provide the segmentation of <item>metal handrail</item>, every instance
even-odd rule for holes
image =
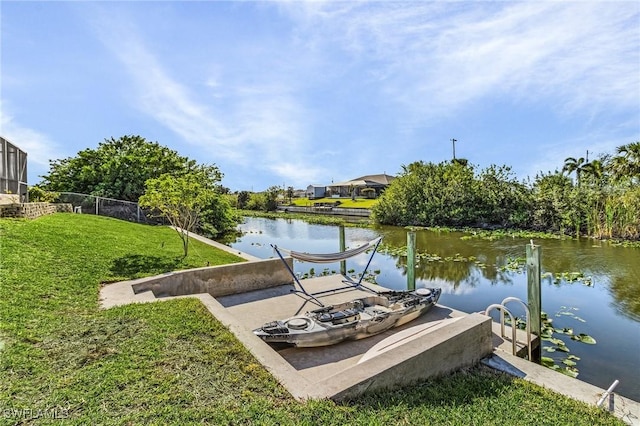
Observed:
[[[609,400],[609,411],[613,412],[614,410],[614,395],[613,391],[618,384],[619,384],[619,380],[616,379],[611,385],[603,394],[599,401],[598,401],[596,405],[597,407],[601,407],[604,402],[607,398],[608,396]]]
[[[493,304],[486,308],[484,315],[489,316],[490,311],[494,309],[499,309],[501,314],[501,337],[505,338],[506,336],[504,324],[504,316],[505,312],[510,318],[513,325],[515,320],[514,317],[508,309],[504,305],[500,304]],[[512,347],[513,355],[517,355],[517,346],[516,331],[516,327],[512,326]]]
[[[529,306],[519,299],[515,297],[506,297],[501,303],[504,307],[509,302],[517,302],[521,304],[525,311],[526,315],[526,328],[527,338],[528,358],[531,362],[532,358],[531,335],[531,323],[530,318],[531,316]],[[512,328],[515,328],[516,325],[514,321],[512,321]]]

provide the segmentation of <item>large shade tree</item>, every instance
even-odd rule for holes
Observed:
[[[198,165],[196,161],[180,155],[176,152],[155,142],[150,142],[139,136],[124,136],[117,139],[112,138],[100,143],[96,149],[86,149],[80,152],[74,157],[51,161],[50,172],[39,187],[45,191],[62,192],[73,192],[123,200],[137,202],[145,192],[145,182],[153,180],[152,189],[167,189],[166,197],[173,197],[179,191],[185,191],[197,180],[197,190],[208,196],[198,196],[192,201],[189,194],[181,208],[190,207],[197,214],[192,226],[189,221],[180,224],[211,237],[234,228],[237,223],[229,204],[220,194],[225,190],[220,184],[223,175],[215,165]]]
[[[144,184],[148,179],[157,178],[166,173],[176,176],[184,175],[197,166],[196,162],[180,155],[176,152],[155,142],[149,142],[142,137],[132,135],[106,139],[95,149],[86,149],[81,151],[74,157],[50,161],[50,173],[42,177],[43,181],[39,186],[48,191],[73,192],[137,202],[144,191]]]

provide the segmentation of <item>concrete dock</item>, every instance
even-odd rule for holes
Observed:
[[[309,388],[297,390],[291,393],[301,398],[314,397],[330,397],[336,399],[353,396],[354,389],[348,389],[349,385],[362,387],[365,381],[367,389],[392,386],[393,382],[378,376],[375,372],[382,373],[381,364],[393,370],[409,359],[417,357],[423,360],[414,359],[413,363],[424,363],[418,371],[408,370],[405,378],[398,370],[394,373],[400,379],[396,385],[452,371],[464,366],[473,365],[492,351],[491,328],[488,318],[477,314],[472,316],[442,306],[436,305],[420,318],[402,326],[362,340],[342,342],[336,345],[314,348],[288,348],[273,349],[275,355],[290,365],[292,371],[309,383]],[[292,292],[293,286],[285,286],[219,298],[218,301],[239,324],[250,331],[273,319],[285,319],[319,307]],[[426,326],[440,321],[439,333],[412,333],[400,342],[391,342],[386,351],[370,352],[375,346],[402,331]],[[362,290],[350,289],[327,294],[319,298],[323,304],[330,305],[372,295]],[[310,292],[343,286],[340,276],[327,276],[304,281],[305,288]],[[442,357],[456,355],[454,363],[446,359],[435,358],[434,342],[442,340],[449,342],[438,349]],[[348,375],[366,369],[370,376],[365,380],[358,374],[359,379],[347,380]],[[418,353],[405,350],[411,343],[422,350]],[[331,382],[330,390],[321,391],[319,383]],[[367,361],[363,363],[362,358],[368,353]],[[390,362],[380,364],[382,358]],[[446,321],[457,318],[462,321]]]

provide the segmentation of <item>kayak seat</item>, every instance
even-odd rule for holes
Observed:
[[[323,322],[334,322],[332,323],[341,322],[347,322],[350,318],[358,316],[361,310],[355,309],[347,309],[339,311],[322,313],[317,317],[318,321]]]

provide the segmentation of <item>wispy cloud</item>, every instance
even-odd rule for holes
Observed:
[[[170,129],[185,141],[209,154],[212,162],[229,162],[237,166],[268,171],[283,179],[297,184],[317,178],[322,172],[321,168],[305,164],[304,155],[306,136],[311,132],[305,128],[307,121],[303,106],[291,92],[290,83],[286,84],[287,75],[274,79],[274,71],[264,70],[268,77],[248,82],[217,65],[208,78],[203,78],[204,93],[193,92],[194,83],[182,81],[171,73],[145,41],[140,31],[129,17],[120,15],[116,18],[108,13],[102,13],[95,23],[95,27],[104,44],[126,68],[133,88],[130,101],[136,103],[139,109],[153,118],[161,125]],[[301,159],[294,165],[290,158]]]
[[[325,42],[338,44],[355,56],[375,65],[367,77],[376,80],[391,102],[396,102],[424,121],[425,114],[435,116],[452,113],[489,95],[507,95],[528,103],[546,102],[559,113],[629,107],[637,104],[637,90],[640,53],[637,48],[640,36],[637,25],[640,15],[640,7],[635,2],[570,2],[500,3],[472,2],[454,3],[440,2],[418,3],[359,3],[346,8],[342,3],[325,2],[308,4],[288,3],[291,13],[314,45]]]
[[[19,148],[27,153],[29,164],[34,164],[40,169],[48,168],[49,164],[49,159],[56,158],[61,158],[65,156],[62,148],[52,142],[48,136],[34,129],[29,128],[16,121],[10,111],[6,102],[0,102],[0,127],[2,130],[2,135],[11,142],[15,143]],[[34,181],[35,176],[29,176],[29,182]]]

